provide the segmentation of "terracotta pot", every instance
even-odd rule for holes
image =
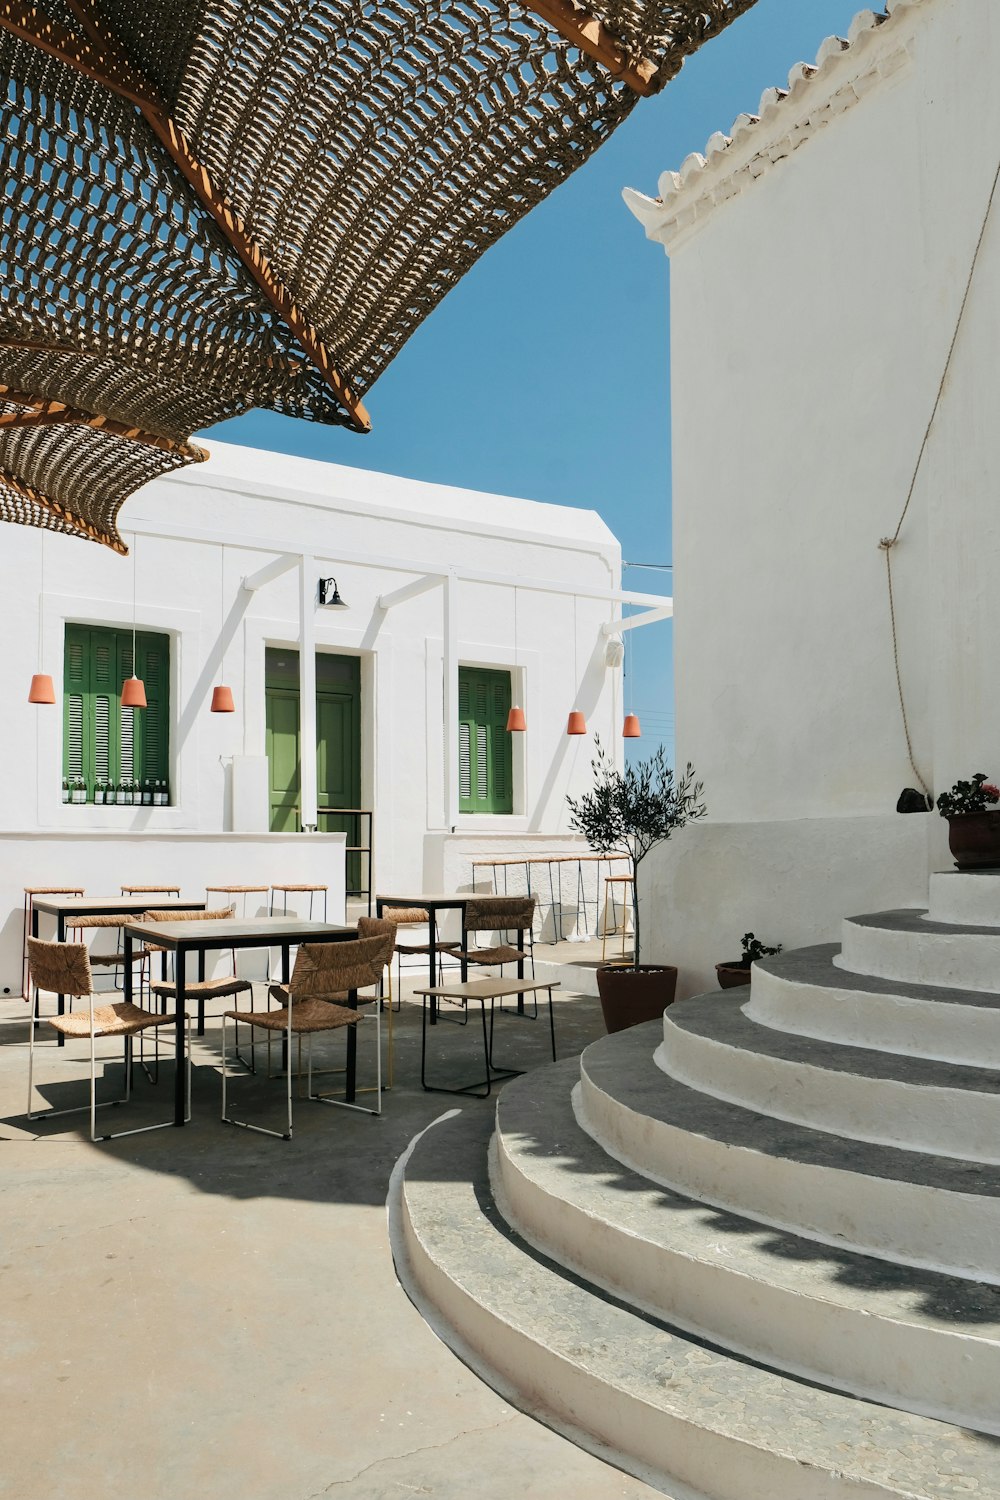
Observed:
[[[1000,810],[948,816],[949,846],[957,868],[961,870],[1000,868]]]
[[[603,1015],[607,1032],[612,1033],[661,1017],[665,1009],[674,1001],[678,970],[674,966],[643,964],[637,970],[630,965],[607,965],[597,967],[597,979]]]
[[[751,981],[751,965],[740,960],[721,962],[715,966],[720,988],[725,989],[749,985]]]

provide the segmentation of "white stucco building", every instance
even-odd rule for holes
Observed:
[[[209,463],[154,482],[129,501],[121,519],[130,559],[70,538],[12,526],[3,529],[5,649],[0,672],[7,708],[0,798],[1,906],[10,914],[0,936],[0,988],[19,988],[22,886],[67,883],[113,895],[121,884],[172,881],[195,893],[207,883],[329,883],[332,918],[344,909],[344,844],[368,843],[366,824],[337,814],[346,807],[373,812],[375,885],[381,890],[470,888],[472,856],[579,847],[568,827],[565,798],[589,784],[593,732],[620,746],[620,644],[614,626],[623,597],[619,543],[594,512],[477,493],[212,442]],[[94,783],[132,773],[168,782],[169,806],[94,805]],[[128,675],[134,586],[139,666],[151,705],[135,720],[133,752],[110,677]],[[54,676],[58,703],[50,708],[27,703],[28,678],[37,670]],[[234,691],[235,713],[211,713],[212,688],[225,681]],[[511,699],[526,710],[528,732],[507,735],[504,720]],[[62,802],[64,776],[86,782],[86,805]],[[587,713],[588,737],[566,737],[567,713],[575,707]],[[347,608],[319,604],[319,581],[332,577]],[[349,886],[368,884],[364,856],[348,857]]]
[[[677,729],[678,761],[692,760],[704,780],[710,817],[650,861],[649,956],[682,965],[681,994],[711,984],[711,963],[735,955],[744,931],[789,945],[836,939],[843,914],[925,901],[928,870],[949,865],[942,819],[894,812],[901,789],[918,784],[909,762],[898,695],[882,538],[894,536],[916,470],[916,484],[892,556],[900,672],[916,766],[934,794],[975,771],[1000,772],[1000,710],[994,648],[1000,637],[1000,519],[994,491],[1000,460],[996,365],[1000,336],[1000,204],[989,210],[1000,155],[1000,14],[992,0],[895,0],[885,17],[862,11],[845,39],[829,38],[813,65],[793,68],[787,89],[769,89],[758,108],[661,179],[658,200],[627,194],[629,205],[670,258]],[[960,311],[985,218],[986,226],[961,324]],[[935,403],[957,327],[959,331],[939,404]]]

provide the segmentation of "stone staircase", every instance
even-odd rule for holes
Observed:
[[[511,1401],[679,1500],[841,1500],[845,1497],[1000,1498],[1000,876],[955,874],[932,877],[929,912],[891,912],[845,920],[842,944],[793,951],[755,966],[752,989],[697,997],[668,1008],[661,1022],[601,1039],[576,1059],[534,1072],[505,1086],[495,1110],[454,1112],[417,1139],[397,1173],[389,1210],[402,1282],[444,1338]]]

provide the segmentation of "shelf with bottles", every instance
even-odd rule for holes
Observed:
[[[124,778],[116,782],[110,779],[99,779],[91,785],[81,776],[62,778],[62,800],[64,804],[77,806],[88,805],[101,806],[158,807],[170,805],[169,783],[163,778]]]

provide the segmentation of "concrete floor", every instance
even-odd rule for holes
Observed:
[[[484,1500],[639,1500],[658,1492],[588,1455],[503,1402],[433,1336],[394,1279],[384,1205],[391,1168],[414,1134],[447,1109],[492,1110],[493,1102],[424,1093],[419,1084],[420,1012],[407,1001],[396,1018],[396,1083],[378,1119],[301,1101],[291,1144],[228,1128],[219,1122],[218,1023],[196,1044],[193,1124],[94,1146],[86,1138],[86,1116],[26,1123],[27,1027],[22,1000],[0,1006],[0,1129],[3,1197],[0,1497],[16,1500],[312,1500],[329,1495],[371,1500],[416,1496]],[[85,1050],[78,1042],[58,1051],[45,1027],[37,1076],[48,1103],[76,1102],[86,1088]],[[440,1025],[432,1034],[429,1062],[447,1082],[479,1077],[475,1028]],[[555,1007],[560,1057],[577,1051],[602,1031],[597,1000],[563,994]],[[545,1064],[547,1025],[504,1018],[503,1055],[525,1067]],[[171,1067],[157,1088],[138,1077],[131,1111],[111,1110],[118,1130],[170,1113]],[[281,1083],[239,1078],[238,1108],[252,1118],[280,1119]],[[360,1049],[359,1078],[372,1059],[371,1036]]]

